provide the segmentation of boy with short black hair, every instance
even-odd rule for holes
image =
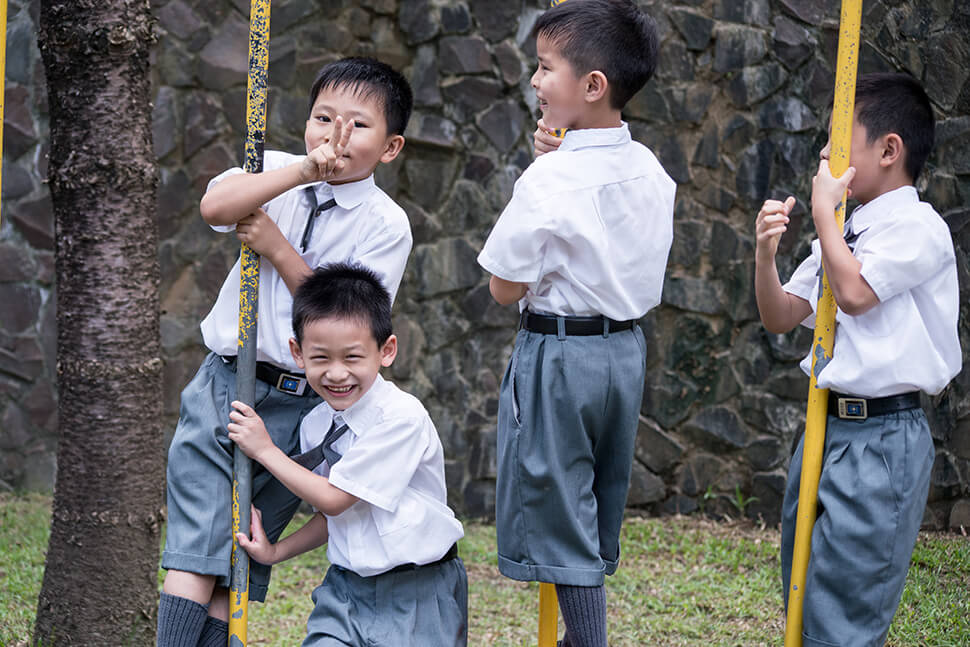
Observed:
[[[305,132],[306,156],[266,150],[263,173],[249,174],[236,167],[212,179],[200,206],[202,218],[217,231],[235,231],[238,238],[261,255],[255,403],[279,448],[288,454],[297,450],[299,422],[319,401],[292,359],[286,341],[290,336],[291,292],[310,271],[326,262],[352,260],[375,269],[393,299],[403,274],[412,241],[407,215],[373,181],[376,165],[392,161],[401,151],[412,104],[410,87],[404,77],[383,63],[368,58],[351,58],[324,65],[312,86]],[[167,571],[159,608],[157,643],[163,647],[226,644],[231,523],[232,447],[225,430],[235,393],[240,264],[238,260],[225,280],[213,308],[201,324],[204,341],[210,352],[199,371],[183,392],[180,419],[168,457],[168,532],[161,564]],[[262,512],[264,524],[271,538],[278,537],[300,502],[269,473],[256,469],[253,478],[253,502]],[[249,600],[264,600],[271,569],[254,563],[250,569]]]
[[[323,583],[313,593],[314,606],[303,647],[382,645],[399,647],[464,646],[467,639],[467,577],[455,543],[463,534],[462,526],[447,505],[442,447],[430,417],[418,400],[380,377],[380,368],[392,365],[398,344],[391,328],[390,298],[375,274],[364,267],[334,264],[316,270],[298,289],[294,298],[292,352],[295,363],[306,372],[308,383],[325,400],[304,417],[299,434],[303,453],[291,458],[274,444],[254,409],[236,400],[228,437],[288,488],[319,511],[300,529],[275,544],[267,540],[258,510],[254,509],[251,541],[240,533],[237,540],[256,562],[275,564],[327,543],[330,568]]]
[[[935,120],[929,100],[917,81],[904,74],[869,74],[857,80],[849,169],[839,179],[832,176],[828,164],[830,144],[823,148],[818,172],[813,181],[812,214],[818,236],[810,254],[783,286],[775,265],[775,254],[796,199],[765,201],[756,219],[756,294],[762,322],[770,333],[785,333],[800,324],[813,327],[822,265],[838,305],[833,357],[817,371],[817,388],[830,389],[822,470],[818,488],[818,516],[814,526],[804,594],[803,642],[806,647],[840,646],[866,647],[882,645],[899,602],[924,511],[934,457],[933,442],[918,393],[938,394],[961,368],[962,358],[957,328],[959,305],[955,257],[949,229],[930,204],[920,201],[914,184],[933,145]],[[804,438],[791,460],[782,514],[782,574],[787,605]],[[840,234],[834,215],[846,189],[859,203]],[[810,353],[801,363],[806,375],[811,369]]]
[[[566,629],[562,644],[574,647],[607,647],[605,575],[614,573],[619,559],[619,536],[632,465],[645,370],[646,344],[637,320],[660,301],[665,265],[671,243],[675,185],[651,151],[632,140],[619,111],[647,81],[655,68],[658,40],[654,23],[629,0],[570,0],[542,14],[534,26],[539,66],[532,79],[545,124],[552,128],[569,128],[559,148],[536,159],[516,182],[512,198],[490,233],[478,261],[491,275],[490,292],[501,305],[518,301],[523,316],[511,359],[502,383],[499,402],[496,517],[500,572],[514,579],[555,583]]]

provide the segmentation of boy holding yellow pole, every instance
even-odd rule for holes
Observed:
[[[934,136],[934,118],[929,100],[917,81],[903,74],[862,75],[856,85],[850,167],[836,179],[829,169],[830,144],[823,149],[812,191],[812,215],[818,236],[811,253],[783,286],[776,271],[775,254],[796,199],[765,201],[756,219],[756,295],[762,322],[770,333],[785,333],[800,323],[813,327],[823,266],[838,308],[833,357],[814,364],[817,387],[830,390],[811,556],[805,578],[802,639],[804,645],[882,646],[901,596],[908,566],[923,515],[934,456],[933,443],[918,393],[938,394],[960,370],[962,359],[957,329],[959,306],[955,258],[949,229],[931,205],[919,200],[914,184],[931,149]],[[787,604],[804,438],[792,458],[782,515],[782,570]],[[841,235],[835,215],[846,191],[859,202]],[[801,364],[807,374],[811,369],[811,352]]]

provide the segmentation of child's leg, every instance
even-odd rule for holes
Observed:
[[[177,596],[162,592],[158,611],[157,630],[157,647],[196,647],[207,617],[207,606],[186,598]]]
[[[607,647],[606,597],[605,586],[591,587],[556,585],[556,592],[567,633],[561,643],[562,647]]]
[[[216,586],[227,587],[232,539],[230,503],[232,498],[232,443],[228,439],[226,429],[231,402],[235,399],[235,372],[216,355],[210,353],[197,374],[183,392],[179,424],[168,455],[168,528],[162,566],[172,572],[214,576]],[[317,396],[298,397],[281,392],[257,379],[255,391],[256,410],[261,415],[274,442],[285,452],[292,453],[298,449],[298,427],[303,415],[320,401]],[[271,540],[279,536],[299,501],[258,465],[253,465],[253,502],[264,511],[264,523]],[[270,568],[251,561],[249,599],[261,602],[265,596]],[[192,598],[180,589],[172,588],[166,577],[166,592]]]
[[[819,514],[812,536],[812,552],[806,577],[803,637],[805,647],[825,647],[831,645],[882,646],[899,602],[925,506],[934,454],[933,442],[922,410],[910,410],[857,422],[828,417],[826,449],[819,486]]]
[[[229,625],[226,621],[209,616],[206,620],[196,647],[226,647],[228,640]]]

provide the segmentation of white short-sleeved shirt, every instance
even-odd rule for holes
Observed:
[[[350,428],[331,446],[343,456],[332,469],[324,462],[313,471],[329,479],[332,485],[361,499],[338,516],[327,516],[329,536],[327,554],[330,562],[366,577],[378,574],[405,563],[426,564],[441,558],[464,533],[461,524],[447,504],[443,452],[433,421],[419,400],[378,375],[373,385],[358,401],[344,411],[334,411],[325,401],[314,408],[302,421],[300,432],[301,450],[308,451],[322,442],[335,416]]]
[[[617,128],[568,130],[558,150],[538,157],[516,182],[512,197],[491,232],[477,260],[484,269],[500,278],[529,285],[519,307],[539,312],[578,316],[603,315],[618,320],[637,319],[660,302],[664,273],[672,238],[672,223],[676,185],[650,150],[632,139],[626,122]]]
[[[365,265],[377,273],[393,299],[402,278],[412,243],[410,224],[404,211],[375,184],[373,175],[356,182],[332,186],[325,183],[301,185],[270,200],[263,208],[292,246],[299,252],[301,240],[312,206],[304,189],[314,185],[318,204],[323,204],[332,197],[338,205],[317,215],[306,251],[301,254],[308,267],[315,268],[331,262],[355,262]],[[270,262],[263,259],[260,264],[257,359],[294,371],[298,370],[288,349],[288,339],[293,335],[291,322],[292,296],[285,283]],[[205,345],[216,354],[235,356],[238,351],[238,323],[240,264],[238,259],[224,281],[214,305],[200,325]],[[300,161],[304,157],[277,151],[265,151],[264,170],[274,170]],[[210,181],[208,189],[228,176],[243,173],[239,167],[227,170]],[[212,226],[216,231],[227,232],[234,230],[236,225]]]
[[[861,274],[879,299],[879,304],[861,315],[851,316],[837,309],[833,357],[817,375],[818,387],[865,397],[882,397],[918,390],[933,394],[939,393],[961,369],[962,357],[958,333],[959,297],[954,250],[949,228],[929,203],[921,202],[914,187],[907,186],[886,193],[855,209],[851,216],[852,231],[858,235],[853,254],[862,263]],[[814,328],[820,281],[821,248],[817,239],[812,242],[812,254],[801,263],[783,289],[807,300],[814,311],[802,324]],[[811,369],[810,351],[800,366],[807,375]]]

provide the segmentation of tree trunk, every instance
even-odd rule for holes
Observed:
[[[153,645],[157,594],[157,569],[164,485],[159,324],[156,204],[157,172],[151,137],[149,50],[154,37],[149,0],[42,0],[38,40],[46,73],[50,114],[50,157],[48,175],[55,216],[57,292],[58,465],[49,549],[38,607],[34,642],[46,645]]]

